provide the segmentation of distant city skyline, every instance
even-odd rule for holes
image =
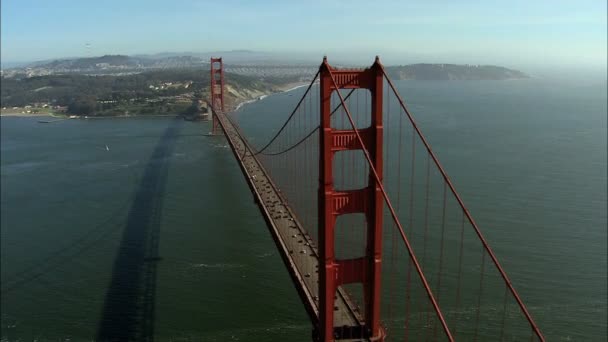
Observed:
[[[63,0],[51,1],[7,0],[1,2],[1,63],[34,61],[59,58],[97,56],[108,54],[152,54],[162,52],[206,52],[244,49],[312,60],[326,54],[335,60],[358,63],[368,61],[377,53],[390,64],[426,62],[441,63],[496,64],[514,67],[550,67],[571,66],[606,69],[607,48],[606,1],[511,1],[507,2],[441,1],[408,2],[400,1],[367,2],[359,1],[315,1],[303,3],[284,1],[160,1],[123,1],[109,0],[102,2]]]

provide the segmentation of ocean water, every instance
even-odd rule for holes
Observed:
[[[1,203],[0,230],[1,302],[0,324],[2,340],[58,340],[87,341],[96,339],[182,341],[310,341],[311,326],[258,210],[224,138],[208,135],[209,123],[167,118],[72,120],[40,125],[35,118],[1,117]],[[606,82],[602,81],[558,81],[532,79],[511,81],[449,82],[397,81],[398,88],[548,340],[597,341],[606,340],[607,300],[607,233]],[[251,133],[252,143],[258,147],[285,119],[283,108],[291,108],[305,89],[298,89],[288,94],[277,94],[243,107],[234,115],[244,130]]]

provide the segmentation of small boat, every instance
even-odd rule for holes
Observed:
[[[106,151],[109,151],[109,147],[106,145],[108,144],[105,145]]]

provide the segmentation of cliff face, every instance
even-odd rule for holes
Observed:
[[[268,95],[280,91],[281,89],[280,85],[270,84],[263,82],[254,82],[249,84],[245,84],[232,82],[226,82],[224,92],[225,110],[231,110],[235,108],[241,103],[248,101],[257,99],[264,95]],[[206,99],[210,98],[209,89],[205,88],[201,93],[201,98]]]
[[[409,79],[414,80],[499,80],[529,78],[529,76],[520,71],[497,66],[487,65],[467,65],[445,64],[413,64],[411,65],[386,67],[387,72],[392,79],[405,80]]]
[[[243,88],[235,87],[229,84],[227,84],[225,88],[225,92],[227,104],[231,107],[234,107],[240,103],[249,100],[255,99],[260,97],[260,96],[269,94],[273,91],[267,87],[247,87]]]

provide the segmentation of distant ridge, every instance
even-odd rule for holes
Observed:
[[[391,78],[401,80],[495,80],[500,80],[530,78],[528,75],[520,71],[492,65],[468,65],[446,64],[429,64],[422,63],[400,66],[392,66],[386,67],[387,72]]]
[[[133,74],[151,70],[199,68],[207,68],[210,56],[221,56],[231,72],[252,75],[251,67],[256,68],[301,67],[306,66],[305,70],[298,71],[299,74],[306,75],[312,70],[316,69],[317,63],[299,61],[269,53],[246,50],[223,51],[199,53],[189,52],[181,53],[163,52],[151,55],[107,55],[95,57],[77,58],[70,58],[36,62],[23,66],[3,70],[3,77],[26,76],[26,77],[73,73],[93,75]],[[393,79],[430,80],[498,80],[528,78],[529,76],[520,71],[492,65],[425,64],[421,63],[398,66],[387,66],[386,70]],[[252,74],[262,74],[266,73],[255,70]]]

